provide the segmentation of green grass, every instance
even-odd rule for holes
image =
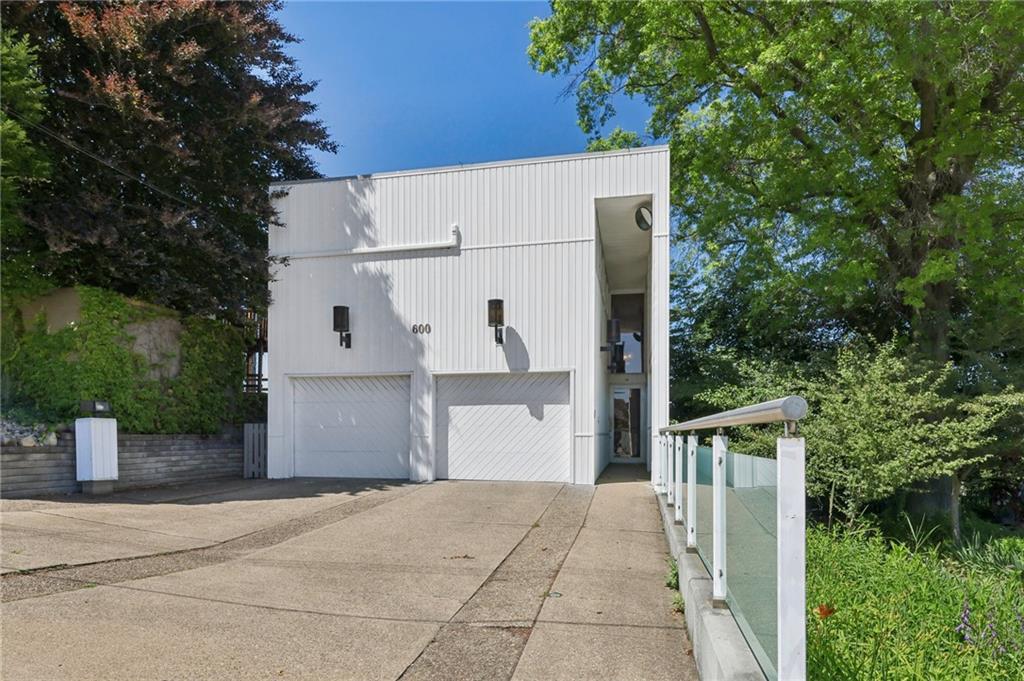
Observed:
[[[1024,542],[1012,537],[981,542],[964,554],[920,540],[916,542],[889,542],[869,528],[851,531],[809,528],[807,540],[808,639],[808,676],[813,679],[861,679],[980,680],[1021,679],[1024,666],[1024,581],[1021,570]],[[826,605],[822,618],[817,606]]]

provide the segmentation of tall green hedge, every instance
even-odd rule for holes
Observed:
[[[8,304],[3,316],[2,368],[5,375],[5,410],[16,412],[14,416],[52,423],[67,421],[78,415],[79,400],[93,399],[110,400],[122,432],[149,433],[213,433],[235,418],[244,372],[244,340],[242,331],[221,321],[196,317],[182,318],[179,374],[171,379],[151,378],[149,360],[132,350],[133,337],[125,330],[128,325],[161,317],[178,317],[172,310],[130,300],[118,294],[98,288],[82,286],[75,287],[81,299],[80,322],[51,334],[47,333],[45,319],[21,320]]]

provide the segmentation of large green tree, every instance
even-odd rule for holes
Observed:
[[[43,115],[44,89],[38,78],[35,51],[25,38],[17,39],[7,30],[0,31],[0,246],[23,236],[23,226],[18,216],[23,190],[26,186],[43,181],[47,172],[47,163],[40,150],[29,137],[25,127],[39,122]]]
[[[45,149],[53,165],[49,183],[27,189],[19,211],[26,233],[4,245],[6,257],[29,259],[34,271],[60,284],[76,282],[106,287],[186,311],[232,317],[242,309],[266,304],[268,276],[266,232],[274,218],[267,186],[272,180],[316,176],[311,149],[335,150],[307,97],[315,85],[304,80],[284,48],[295,40],[274,17],[280,3],[264,0],[256,2],[209,2],[3,3],[3,26],[28,40],[37,51],[40,77],[47,96],[45,112],[34,118],[9,110],[35,144]]]
[[[612,113],[614,97],[620,92],[645,98],[653,109],[649,132],[671,143],[673,203],[681,210],[682,237],[700,246],[701,290],[721,293],[716,300],[742,316],[757,342],[785,340],[794,328],[807,328],[807,347],[850,332],[885,338],[902,333],[926,357],[969,361],[997,373],[1019,359],[1024,337],[1024,195],[1021,170],[1024,166],[1024,2],[775,2],[553,2],[550,17],[533,22],[530,58],[540,71],[571,77],[583,130],[596,136]],[[775,327],[782,334],[764,338]]]

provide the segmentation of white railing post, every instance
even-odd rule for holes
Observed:
[[[659,435],[654,451],[652,451],[650,459],[650,483],[652,487],[656,489],[657,485],[657,477],[656,454],[658,450],[660,452],[661,442],[665,435]],[[612,444],[612,450],[614,450],[614,441]],[[614,451],[612,451],[611,456],[614,456]]]
[[[669,459],[669,439],[671,438],[666,437],[664,442],[662,442],[662,460],[658,465],[658,478],[663,482],[659,484],[660,491],[664,496],[668,491],[666,486],[669,479],[668,463]]]
[[[658,440],[656,450],[652,453],[651,460],[651,484],[656,493],[660,483],[659,477],[660,455],[663,446],[664,436],[663,434]],[[614,446],[613,448],[613,457],[614,455]]]
[[[713,488],[712,492],[713,538],[712,564],[713,572],[713,606],[718,607],[726,607],[726,595],[727,583],[726,560],[726,462],[728,438],[721,434],[721,428],[713,438]]]
[[[805,545],[806,519],[805,496],[805,440],[798,437],[784,437],[777,440],[776,490],[777,536],[777,607],[778,679],[806,680],[806,640]]]
[[[669,447],[667,459],[666,474],[666,503],[670,506],[674,503],[675,497],[674,463],[676,452],[676,436],[671,436],[669,443]]]
[[[662,468],[664,456],[664,451],[666,439],[667,436],[663,436],[659,442],[658,450],[652,468],[652,475],[654,479],[654,483],[655,491],[660,493],[663,483],[663,472]]]
[[[662,449],[661,463],[660,466],[661,490],[660,488],[661,493],[666,494],[667,492],[667,466],[669,442],[667,438]]]
[[[695,552],[696,548],[697,478],[697,455],[698,439],[696,434],[690,434],[687,439],[687,500],[686,523],[687,527],[686,538],[687,549]]]
[[[675,513],[674,518],[675,524],[681,525],[684,519],[683,512],[683,473],[684,459],[681,445],[679,437],[673,438],[674,458],[674,480],[675,484],[674,489]]]

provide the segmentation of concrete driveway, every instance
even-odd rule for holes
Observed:
[[[681,616],[671,611],[672,592],[664,586],[667,550],[654,495],[633,467],[611,467],[597,487],[522,483],[444,482],[422,485],[345,480],[243,481],[122,495],[104,500],[68,497],[61,500],[3,502],[2,679],[221,679],[225,678],[446,679],[697,679]]]

